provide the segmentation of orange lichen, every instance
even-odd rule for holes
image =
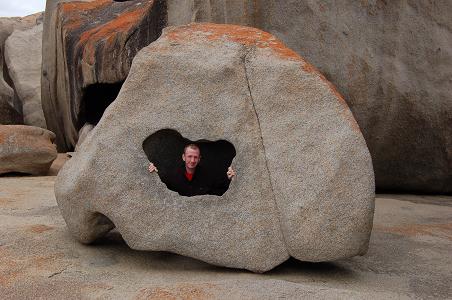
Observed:
[[[134,299],[141,300],[150,300],[157,299],[170,300],[181,299],[194,300],[211,299],[213,295],[207,290],[215,287],[215,285],[206,283],[204,284],[180,284],[174,287],[158,287],[150,289],[144,289],[140,290],[139,294]]]
[[[398,226],[391,227],[379,226],[375,228],[384,232],[393,233],[408,236],[418,236],[422,235],[433,236],[447,239],[452,241],[452,223],[446,223],[442,224],[414,224]]]
[[[95,51],[100,40],[106,40],[106,42],[112,45],[119,34],[129,31],[135,25],[139,24],[140,20],[148,9],[153,6],[154,1],[148,1],[140,5],[128,6],[124,12],[109,21],[84,32],[81,35],[77,47],[83,48],[83,60],[89,64],[93,64],[95,60]],[[90,15],[89,11],[99,11],[112,4],[113,0],[99,0],[91,2],[73,2],[61,4],[61,11],[66,21],[64,24],[64,30],[70,31],[78,29],[84,23],[92,21],[87,19]]]
[[[120,15],[116,18],[98,27],[96,27],[83,33],[80,37],[79,45],[85,45],[83,56],[83,60],[89,64],[93,64],[95,60],[95,50],[97,45],[100,40],[105,40],[112,45],[116,39],[111,37],[116,37],[120,34],[128,31],[135,25],[139,24],[139,19],[142,18],[150,5],[143,5],[131,11],[129,11]]]
[[[269,33],[263,31],[255,28],[248,27],[237,25],[232,25],[205,23],[195,23],[179,27],[168,32],[167,37],[170,41],[181,42],[192,40],[194,35],[200,35],[210,41],[221,40],[236,42],[248,46],[254,46],[261,49],[268,48],[282,58],[297,61],[301,63],[301,67],[304,71],[318,76],[327,86],[336,97],[343,107],[343,115],[350,124],[353,130],[360,132],[360,128],[349,109],[348,105],[343,97],[332,83],[325,78],[315,67],[306,61],[294,51],[290,49],[282,42]]]
[[[41,233],[46,231],[51,230],[54,228],[46,225],[38,224],[40,225],[34,225],[29,227],[28,230],[29,231],[35,233]]]
[[[116,18],[110,21],[83,33],[80,38],[80,42],[84,43],[89,40],[92,41],[96,41],[107,37],[112,34],[119,32],[124,32],[130,29],[134,25],[138,23],[137,21],[144,13],[149,6],[144,5],[133,10],[127,12],[120,15]]]
[[[297,60],[301,60],[301,57],[295,52],[284,45],[284,44],[269,33],[254,28],[237,25],[230,25],[206,23],[190,24],[191,25],[182,26],[169,32],[168,35],[168,39],[177,42],[190,40],[194,34],[203,34],[207,40],[227,40],[243,44],[249,46],[253,45],[259,48],[270,48],[283,58]]]

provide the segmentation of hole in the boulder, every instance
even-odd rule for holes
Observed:
[[[226,173],[236,154],[236,150],[232,144],[226,140],[210,141],[204,139],[193,141],[183,137],[179,132],[171,129],[162,129],[149,136],[143,143],[143,149],[149,160],[157,167],[159,176],[169,189],[177,192],[183,196],[191,196],[207,194],[221,196],[228,190],[230,181],[227,177]],[[185,146],[192,143],[196,144],[200,150],[201,157],[191,181],[187,179],[185,173],[186,169],[182,156]]]
[[[99,122],[105,110],[116,98],[122,86],[123,81],[115,83],[98,83],[87,86],[82,92],[83,96],[80,105],[81,105],[80,110],[78,121],[78,131],[82,128],[85,123],[89,123],[95,125]]]

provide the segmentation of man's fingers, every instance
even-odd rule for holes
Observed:
[[[153,163],[150,163],[148,167],[149,172],[151,172],[151,173],[155,171],[156,172],[158,173],[158,169],[156,167]]]
[[[232,179],[236,174],[234,170],[233,170],[231,166],[229,167],[228,168],[227,175],[228,179],[232,180]]]

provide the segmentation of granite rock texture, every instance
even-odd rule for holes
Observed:
[[[129,75],[116,100],[108,107],[100,121],[59,173],[55,187],[58,205],[71,233],[84,244],[92,242],[116,227],[131,248],[141,250],[169,251],[218,265],[262,272],[273,268],[291,256],[304,261],[327,261],[364,254],[367,250],[372,224],[374,204],[374,180],[371,158],[359,128],[345,102],[332,85],[312,66],[269,34],[249,27],[208,24],[167,28],[157,41],[142,49],[134,59]],[[174,129],[190,140],[227,140],[235,146],[236,154],[232,164],[238,174],[222,197],[209,195],[184,197],[166,188],[157,174],[148,174],[148,160],[141,145],[148,136],[164,128]]]
[[[5,43],[5,59],[8,69],[8,73],[13,83],[16,92],[22,106],[24,124],[37,127],[46,128],[46,124],[41,103],[41,81],[42,33],[43,25],[40,24],[26,30],[15,30],[8,38]]]
[[[425,193],[452,193],[452,93],[452,34],[451,1],[355,1],[351,0],[323,2],[310,0],[290,1],[253,0],[239,1],[206,0],[168,0],[168,25],[186,24],[193,21],[204,22],[243,24],[256,27],[271,33],[312,63],[333,83],[344,96],[362,131],[372,156],[375,172],[377,189],[384,190]]]
[[[45,175],[49,169],[52,163],[57,157],[56,147],[53,143],[55,136],[52,132],[38,127],[21,125],[0,125],[0,174],[15,172],[25,173],[35,175]]]
[[[72,150],[78,141],[78,132],[87,122],[96,123],[109,103],[114,100],[116,95],[112,95],[108,100],[101,97],[110,89],[108,84],[121,84],[126,78],[133,58],[139,49],[147,45],[158,37],[164,24],[162,19],[165,15],[164,2],[159,0],[143,0],[121,1],[105,0],[83,1],[71,1],[52,0],[47,1],[44,21],[42,71],[42,102],[48,128],[56,134],[58,147],[60,151]],[[89,114],[99,115],[96,120],[91,120]],[[104,91],[97,91],[103,87]]]

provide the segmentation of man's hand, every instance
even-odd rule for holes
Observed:
[[[234,170],[233,170],[231,166],[228,168],[227,175],[228,179],[231,180],[232,180],[232,179],[236,174]]]
[[[157,174],[158,172],[158,170],[156,166],[151,162],[149,165],[148,169],[150,173],[153,173],[155,171]]]

